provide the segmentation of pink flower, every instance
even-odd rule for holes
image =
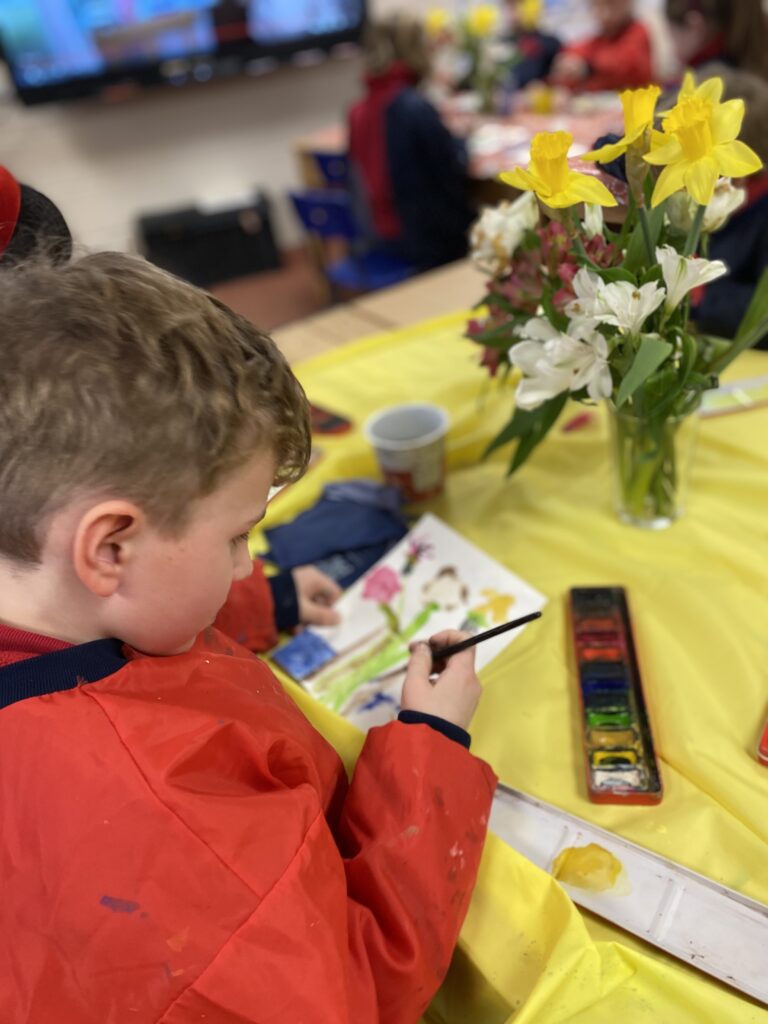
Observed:
[[[483,349],[480,365],[488,369],[490,375],[492,379],[497,375],[501,359],[501,350],[488,346]]]
[[[374,600],[381,604],[387,604],[401,589],[400,581],[396,572],[387,566],[382,566],[375,570],[366,578],[362,595],[364,599]]]

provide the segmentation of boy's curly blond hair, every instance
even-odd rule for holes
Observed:
[[[259,450],[275,454],[278,482],[295,479],[306,469],[310,445],[308,406],[302,389],[273,341],[213,297],[135,257],[114,253],[90,255],[63,267],[37,262],[0,272],[0,552],[18,561],[39,563],[48,518],[82,493],[117,494],[139,503],[155,526],[172,535],[183,530],[193,501],[214,491],[224,478]]]

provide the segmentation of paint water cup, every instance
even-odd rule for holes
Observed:
[[[382,410],[369,419],[365,427],[365,434],[375,451],[380,468],[387,483],[397,486],[409,503],[434,497],[442,493],[445,477],[445,438],[449,423],[448,413],[441,407],[426,403],[405,403]]]

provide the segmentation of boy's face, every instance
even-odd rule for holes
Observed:
[[[276,467],[271,452],[253,455],[245,465],[230,475],[215,492],[197,502],[186,528],[180,536],[170,538],[147,526],[125,586],[114,635],[136,649],[152,655],[172,655],[189,650],[198,634],[212,623],[226,599],[233,582],[250,576],[252,569],[246,534],[264,515]]]
[[[592,0],[591,6],[601,34],[611,36],[619,33],[631,19],[633,15],[633,0]]]

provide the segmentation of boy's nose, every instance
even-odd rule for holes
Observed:
[[[233,575],[234,580],[242,580],[247,578],[252,574],[253,568],[253,563],[250,556],[247,543],[238,545]]]

